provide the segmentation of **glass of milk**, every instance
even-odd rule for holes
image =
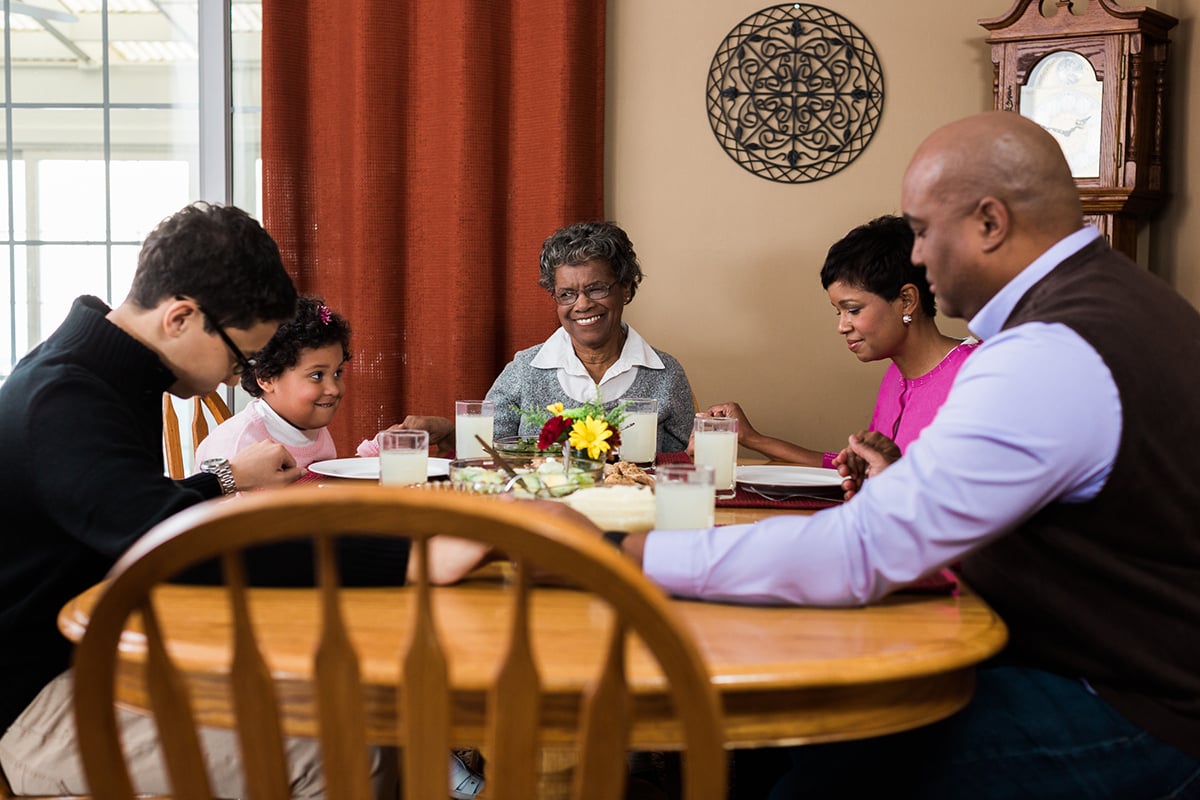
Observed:
[[[658,408],[658,400],[654,398],[625,398],[625,418],[620,431],[621,442],[619,452],[621,459],[645,467],[653,464],[657,450]]]
[[[490,444],[493,439],[494,403],[489,400],[472,400],[468,401],[457,401],[455,405],[455,425],[456,439],[455,454],[458,459],[487,457],[484,446],[476,437],[482,438],[483,442]]]
[[[694,423],[694,460],[696,464],[702,464],[712,467],[715,473],[714,482],[716,497],[724,499],[735,497],[736,492],[736,462],[738,450],[738,434],[736,417],[713,417],[697,414]]]
[[[428,475],[428,460],[429,432],[422,430],[388,430],[381,433],[380,440],[380,483],[384,485],[412,485],[426,482]]]
[[[706,529],[714,526],[714,470],[709,466],[697,464],[665,464],[658,467],[655,474],[655,530],[690,529]]]

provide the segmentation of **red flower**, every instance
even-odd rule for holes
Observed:
[[[539,435],[538,444],[539,451],[560,443],[572,426],[573,422],[565,417],[557,416],[550,418],[543,426]]]

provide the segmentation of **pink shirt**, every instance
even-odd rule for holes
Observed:
[[[260,398],[256,398],[243,410],[215,428],[196,450],[196,464],[206,459],[217,457],[231,458],[242,449],[256,442],[270,439],[283,445],[292,455],[300,468],[306,468],[311,463],[336,457],[335,445],[327,429],[299,430],[285,421]]]
[[[869,428],[891,438],[903,452],[933,420],[946,398],[959,368],[981,342],[971,339],[959,345],[949,352],[939,364],[926,374],[910,380],[905,379],[894,362],[890,364],[881,382],[873,415]],[[833,467],[832,460],[836,453],[825,453],[823,461],[825,467]]]

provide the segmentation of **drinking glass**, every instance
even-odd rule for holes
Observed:
[[[470,401],[457,401],[455,405],[456,442],[455,454],[458,459],[487,457],[483,445],[475,437],[479,436],[485,443],[491,443],[493,439],[494,413],[494,403],[489,400],[474,400]]]
[[[714,471],[711,466],[696,464],[668,464],[657,467],[655,486],[655,528],[659,530],[684,529],[706,529],[714,526]]]
[[[389,430],[381,433],[380,442],[380,483],[384,485],[410,485],[426,482],[428,475],[428,460],[429,432],[422,430]]]
[[[632,398],[625,401],[625,419],[620,432],[621,441],[619,452],[622,459],[645,467],[653,464],[657,450],[658,399],[652,398]]]
[[[714,482],[716,497],[724,499],[735,497],[736,492],[736,463],[738,447],[737,419],[730,417],[713,417],[697,414],[694,423],[694,463],[711,466],[714,470]]]

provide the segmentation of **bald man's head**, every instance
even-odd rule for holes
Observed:
[[[1055,241],[1078,229],[1083,221],[1077,190],[1061,148],[1051,135],[1031,120],[1012,112],[988,112],[951,123],[932,133],[918,149],[909,168],[920,167],[939,179],[939,189],[950,202],[967,207],[985,196],[994,196],[1008,206],[1015,218],[1017,233],[1038,233]]]
[[[912,260],[925,268],[942,310],[953,316],[972,316],[1006,283],[1045,250],[1083,225],[1078,193],[1058,142],[1034,122],[1011,112],[994,112],[965,118],[937,130],[920,145],[904,176],[901,206],[916,235]]]

